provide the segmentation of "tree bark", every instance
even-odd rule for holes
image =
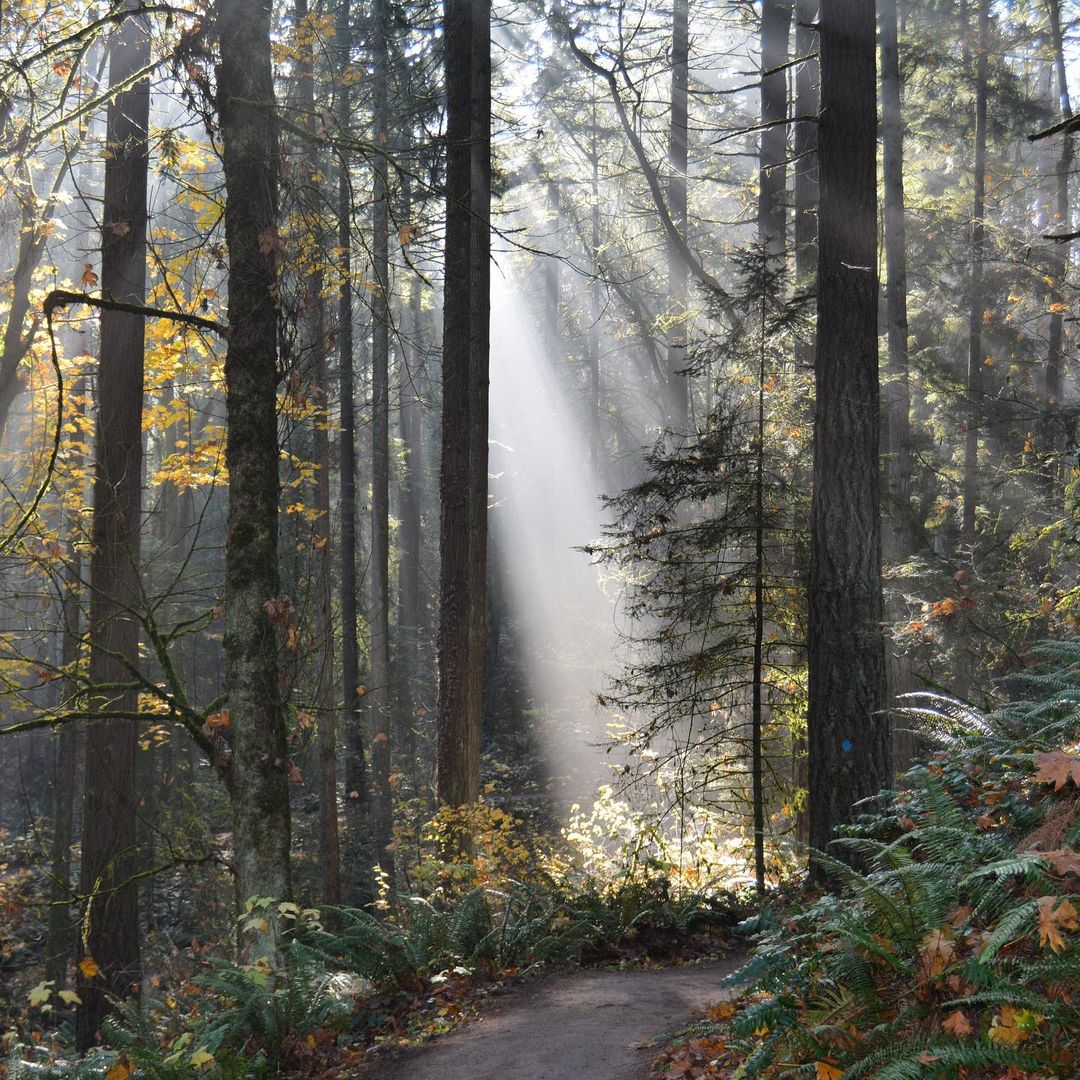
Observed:
[[[357,622],[358,618],[356,476],[357,468],[356,454],[352,270],[352,203],[348,159],[343,154],[338,177],[338,225],[342,280],[338,300],[338,345],[341,433],[339,442],[341,555],[340,596],[342,627],[342,720],[347,745],[346,772],[346,805],[361,825],[366,818],[369,802],[360,674]],[[350,0],[340,0],[336,38],[340,52],[340,77],[337,89],[337,120],[342,135],[347,136],[350,130],[352,102],[351,85],[348,75],[352,46]]]
[[[688,208],[688,96],[689,74],[689,0],[674,0],[672,21],[671,88],[668,201],[673,225],[685,242],[687,236]],[[687,350],[688,267],[680,251],[669,240],[668,249],[668,315],[672,322],[668,335],[667,356],[668,424],[675,432],[686,432],[689,420],[689,380],[685,373]]]
[[[323,275],[318,253],[324,249],[325,235],[320,224],[323,201],[319,192],[320,161],[314,140],[305,143],[303,203],[312,260],[303,285],[303,306],[300,316],[300,346],[305,365],[309,367],[311,398],[324,412],[316,414],[312,440],[316,467],[315,508],[317,512],[316,558],[318,566],[315,629],[319,664],[316,687],[318,772],[319,780],[319,848],[322,904],[338,906],[342,900],[337,788],[337,732],[335,704],[332,556],[330,509],[329,399],[326,366],[327,342]],[[305,33],[297,71],[297,98],[303,125],[312,129],[316,112],[313,46]],[[295,0],[296,25],[301,26],[308,20],[308,0]],[[331,930],[337,919],[329,917]]]
[[[888,359],[883,385],[885,448],[885,515],[883,519],[883,558],[886,565],[899,563],[913,553],[914,543],[911,501],[912,478],[911,413],[908,342],[906,229],[903,169],[904,157],[897,19],[897,0],[879,0],[882,114],[884,217]],[[891,704],[899,694],[913,690],[911,663],[892,648],[888,663],[888,697]],[[910,766],[914,749],[910,734],[895,732],[893,742],[896,770],[903,773]],[[894,624],[903,617],[903,605],[898,599],[888,603],[888,621]]]
[[[1044,386],[1044,393],[1051,403],[1060,403],[1062,396],[1062,368],[1064,329],[1064,310],[1055,310],[1051,312],[1048,332],[1049,336]],[[1062,122],[1067,124],[1073,116],[1069,91],[1061,21],[1061,0],[1047,0]],[[1062,137],[1061,155],[1056,175],[1054,232],[1072,232],[1070,225],[1069,180],[1074,157],[1073,137],[1066,135]],[[1061,303],[1063,286],[1068,266],[1068,243],[1053,243],[1050,254],[1055,293]]]
[[[401,698],[400,721],[404,728],[403,750],[409,767],[414,773],[414,793],[420,790],[416,749],[416,729],[420,699],[420,638],[422,615],[421,580],[422,550],[422,509],[424,498],[424,453],[422,383],[424,376],[424,353],[420,341],[421,330],[420,279],[414,275],[409,282],[408,298],[402,314],[401,389],[400,428],[404,457],[400,493],[400,545],[398,579],[398,622]],[[402,202],[404,222],[411,223],[413,210],[410,177],[404,177]]]
[[[393,889],[394,868],[391,769],[389,607],[389,366],[390,292],[388,251],[389,235],[389,189],[386,159],[378,156],[374,162],[372,267],[376,288],[372,293],[372,440],[371,679],[370,698],[372,717],[372,822],[377,860]],[[388,94],[389,90],[388,15],[386,0],[374,0],[372,24],[373,82],[373,125],[376,145],[387,146],[389,142]]]
[[[479,796],[486,599],[488,391],[490,252],[490,0],[447,0],[445,24],[447,115],[446,241],[444,313],[440,554],[442,567],[438,648],[437,797],[442,805],[461,806],[475,803]]]
[[[809,717],[810,843],[819,852],[829,843],[834,826],[848,818],[854,803],[884,787],[891,778],[882,632],[881,554],[879,502],[879,406],[877,332],[876,50],[874,5],[858,0],[822,0],[820,24],[821,104],[818,145],[820,187],[814,462],[809,583]],[[825,876],[821,860],[811,854],[811,874],[818,878]]]
[[[978,444],[983,410],[983,358],[982,330],[984,309],[983,278],[985,255],[985,186],[987,139],[987,101],[990,0],[979,0],[975,98],[974,188],[970,247],[969,342],[967,373],[967,409],[963,467],[962,541],[972,549],[976,540],[976,511],[979,494]]]
[[[280,693],[277,628],[286,620],[288,606],[279,594],[278,533],[279,480],[276,393],[278,378],[278,324],[277,259],[281,245],[277,225],[279,163],[271,57],[269,0],[224,0],[219,8],[221,60],[218,70],[218,105],[226,194],[225,227],[229,256],[229,336],[225,362],[229,496],[225,565],[225,675],[231,721],[232,753],[227,775],[232,800],[237,902],[241,909],[250,897],[290,897],[290,817],[286,728]],[[281,957],[277,924],[273,918],[243,924],[239,942],[242,959],[249,962],[264,956],[274,963]]]
[[[787,138],[788,127],[783,122],[788,116],[787,73],[783,66],[787,62],[792,8],[791,0],[763,0],[760,29],[761,65],[760,102],[762,124],[770,124],[760,134],[759,167],[758,241],[773,268],[781,268],[786,252],[787,228],[786,184]]]
[[[794,230],[796,287],[799,291],[812,293],[815,287],[817,263],[817,213],[818,193],[817,124],[802,121],[795,126],[793,142],[794,156]],[[818,78],[819,66],[815,52],[817,44],[815,29],[818,0],[796,0],[795,15],[795,55],[803,59],[795,70],[796,96],[795,113],[799,116],[816,116],[819,108]],[[798,341],[795,347],[796,362],[800,368],[807,368],[813,363],[814,347],[811,341]]]
[[[139,707],[136,689],[95,692],[91,709],[101,716],[87,727],[85,800],[80,891],[89,898],[83,911],[77,991],[82,1002],[76,1013],[76,1044],[81,1051],[94,1045],[112,998],[122,999],[138,993],[141,966],[138,891],[131,879],[137,868],[137,798],[135,770],[138,722],[109,716],[115,712],[133,712]],[[91,685],[115,687],[130,683],[139,662],[140,564],[144,318],[117,310],[101,310],[89,620]],[[107,115],[107,147],[102,214],[101,287],[104,295],[140,305],[145,301],[146,265],[149,80],[140,80],[111,100]],[[123,21],[111,43],[110,84],[115,86],[148,65],[151,38],[144,16],[132,15]],[[88,976],[91,957],[99,972]]]

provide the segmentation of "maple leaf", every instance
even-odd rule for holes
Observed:
[[[81,283],[85,286],[90,287],[97,286],[99,279],[97,273],[94,271],[92,263],[88,262],[84,264],[84,271],[81,277]]]
[[[105,227],[109,229],[115,236],[122,238],[127,236],[130,231],[130,225],[125,221],[115,221],[117,222],[108,223]]]
[[[49,1000],[52,995],[52,980],[46,982],[42,982],[33,987],[30,991],[29,996],[29,1004],[33,1007],[37,1007],[43,1005]]]
[[[404,224],[398,231],[398,239],[401,246],[405,246],[412,242],[416,237],[418,233],[418,227],[412,224]]]
[[[1071,875],[1080,875],[1080,854],[1068,846],[1057,850],[1045,852],[1034,852],[1052,865],[1056,873],[1061,876]]]
[[[944,927],[933,931],[924,937],[920,954],[920,960],[923,971],[928,978],[933,978],[941,974],[948,966],[955,952],[955,945],[953,939],[953,932],[951,927]]]
[[[1060,750],[1035,755],[1034,762],[1038,770],[1035,778],[1038,783],[1052,783],[1056,792],[1066,786],[1070,779],[1080,787],[1080,758]]]
[[[839,1080],[844,1071],[832,1063],[827,1061],[819,1061],[815,1063],[816,1073],[816,1080]]]
[[[1080,928],[1076,909],[1069,900],[1063,900],[1054,908],[1058,898],[1054,896],[1045,896],[1038,899],[1038,925],[1040,946],[1044,947],[1049,946],[1054,953],[1062,951],[1068,946],[1061,934],[1061,929],[1074,930]]]
[[[258,249],[261,255],[268,255],[272,253],[284,254],[285,250],[285,245],[278,232],[276,226],[272,225],[262,231],[258,237]]]
[[[947,1033],[959,1038],[966,1036],[972,1033],[973,1027],[962,1010],[957,1009],[952,1012],[941,1024],[942,1029]]]
[[[100,969],[92,956],[87,954],[78,965],[81,972],[86,979],[91,979],[100,974]]]

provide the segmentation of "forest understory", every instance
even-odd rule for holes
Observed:
[[[10,1080],[468,1077],[472,1080],[1075,1080],[1080,1074],[1080,441],[1075,137],[1080,5],[1061,0],[11,0],[0,5],[0,1075]]]

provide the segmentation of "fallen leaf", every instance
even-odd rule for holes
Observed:
[[[933,978],[941,974],[948,966],[955,952],[955,945],[953,939],[953,930],[949,927],[944,927],[933,931],[924,938],[920,952],[921,967],[926,977]]]
[[[1054,953],[1062,951],[1068,946],[1061,934],[1060,930],[1075,930],[1080,928],[1076,909],[1069,900],[1063,900],[1054,908],[1058,898],[1054,896],[1045,896],[1038,899],[1038,920],[1039,940],[1042,947],[1049,946]]]
[[[1038,770],[1035,778],[1038,783],[1052,783],[1055,790],[1060,790],[1066,786],[1070,779],[1080,787],[1080,758],[1059,750],[1035,755],[1034,762]]]
[[[941,1024],[942,1029],[947,1033],[959,1038],[972,1034],[973,1028],[966,1015],[962,1010],[957,1009],[952,1012]]]
[[[839,1080],[844,1071],[828,1061],[818,1061],[816,1064],[816,1080]]]

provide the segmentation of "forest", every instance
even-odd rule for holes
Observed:
[[[119,1080],[382,1077],[386,1080],[1042,1080],[1080,1077],[1080,215],[1073,85],[1080,84],[1080,6],[1072,0],[8,0],[0,4],[0,1077]]]

